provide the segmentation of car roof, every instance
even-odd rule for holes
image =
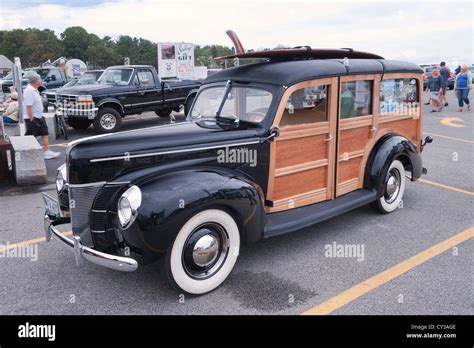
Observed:
[[[111,68],[150,68],[154,66],[150,65],[116,65],[114,66],[110,66],[106,69]]]
[[[303,81],[318,78],[361,74],[390,73],[423,73],[423,71],[417,64],[413,63],[393,60],[377,59],[348,59],[346,66],[344,59],[315,59],[311,60],[300,60],[258,63],[245,65],[227,69],[217,72],[208,77],[204,82],[205,84],[229,80],[247,82],[259,82],[267,84],[272,84],[288,86]]]

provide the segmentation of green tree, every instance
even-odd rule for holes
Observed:
[[[77,26],[67,28],[61,35],[62,40],[64,49],[62,54],[67,58],[76,58],[85,61],[87,60],[87,50],[97,36],[92,36],[82,27]]]

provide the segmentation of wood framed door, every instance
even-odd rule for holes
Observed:
[[[337,146],[336,191],[336,197],[350,192],[363,187],[363,182],[364,176],[361,170],[367,150],[367,146],[376,135],[378,118],[378,107],[379,75],[369,74],[368,75],[350,76],[344,76],[340,78],[340,94],[339,105]]]
[[[336,140],[338,84],[338,78],[327,78],[303,82],[290,86],[284,94],[278,109],[274,124],[280,128],[281,133],[270,146],[270,160],[269,181],[267,193],[267,212],[274,212],[286,210],[334,198],[335,138]]]

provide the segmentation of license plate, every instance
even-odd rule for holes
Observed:
[[[58,203],[57,199],[56,199],[45,193],[42,193],[45,206],[45,214],[51,217],[58,218],[61,216],[60,211],[59,203]]]

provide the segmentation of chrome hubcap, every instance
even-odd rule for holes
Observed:
[[[214,236],[209,234],[200,238],[195,244],[193,250],[193,259],[196,265],[201,267],[205,267],[209,265],[214,262],[218,255],[219,248],[219,244],[218,239]]]
[[[195,229],[190,235],[186,241],[183,249],[182,258],[183,268],[190,277],[200,280],[212,277],[221,267],[224,263],[228,254],[229,244],[228,235],[223,227],[214,223],[206,223]]]
[[[114,115],[110,114],[105,114],[101,117],[100,122],[101,126],[105,129],[109,130],[114,128],[116,124],[116,119]]]
[[[401,180],[401,176],[398,170],[397,169],[393,169],[388,173],[388,177],[385,192],[385,199],[387,203],[393,203],[396,199],[398,196],[400,189]]]

